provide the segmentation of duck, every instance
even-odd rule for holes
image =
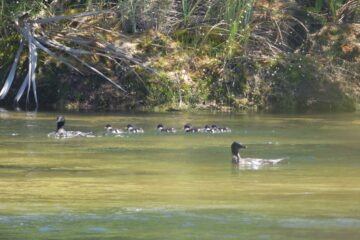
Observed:
[[[191,124],[188,123],[184,125],[184,131],[187,133],[192,133],[203,132],[204,130],[200,128],[193,128]]]
[[[49,137],[62,138],[84,137],[95,137],[93,133],[91,132],[72,131],[66,131],[64,127],[65,123],[65,117],[62,115],[56,117],[56,131],[48,134]]]
[[[214,132],[219,133],[230,133],[231,131],[231,129],[227,127],[220,127],[214,124],[210,126],[212,127],[210,128],[212,128]]]
[[[126,130],[130,133],[144,133],[144,132],[143,128],[139,128],[132,125],[133,124],[128,124],[126,128]]]
[[[239,142],[234,141],[231,145],[232,161],[232,163],[238,165],[251,168],[253,169],[257,169],[263,166],[272,166],[277,164],[284,160],[285,158],[272,159],[268,159],[248,158],[241,158],[240,154],[240,150],[243,149],[247,149],[246,145],[243,144]]]
[[[158,124],[157,126],[157,130],[160,132],[172,133],[176,133],[176,129],[174,128],[165,128],[163,124]]]
[[[108,124],[104,127],[106,131],[106,134],[110,134],[117,135],[122,134],[125,132],[121,129],[113,128],[112,125]]]

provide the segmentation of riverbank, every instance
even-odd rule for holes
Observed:
[[[92,16],[83,19],[80,25],[78,21],[65,21],[63,25],[55,24],[35,27],[34,34],[44,35],[49,33],[49,39],[58,44],[65,44],[69,42],[72,49],[93,51],[80,58],[123,87],[124,91],[118,89],[99,74],[80,64],[75,65],[79,71],[71,69],[52,56],[41,53],[37,71],[37,85],[40,108],[50,108],[59,110],[86,111],[190,111],[202,109],[212,109],[224,111],[311,112],[355,111],[360,101],[360,36],[359,11],[351,7],[352,1],[344,1],[343,6],[338,6],[335,14],[326,4],[316,10],[310,1],[249,1],[250,5],[238,6],[237,21],[230,18],[231,12],[222,13],[220,5],[209,6],[204,3],[193,6],[192,15],[182,20],[181,15],[146,16],[147,12],[140,12],[130,22],[120,17],[130,13],[115,11],[109,16]],[[12,62],[9,56],[14,56],[20,36],[14,34],[0,40],[1,79],[5,79]],[[22,82],[16,80],[8,95],[0,104],[7,106],[13,106],[13,99]],[[85,9],[71,4],[63,7],[68,10],[61,12],[67,15],[98,9],[97,4]],[[23,79],[27,72],[28,63],[25,54],[20,60],[16,79]],[[110,48],[120,52],[124,58],[113,59],[112,55],[106,55]],[[78,34],[66,36],[66,32],[74,30],[69,25],[74,25],[78,30]],[[179,13],[184,10],[175,4],[168,7]],[[69,55],[57,47],[56,52],[63,57]],[[201,10],[205,8],[217,7],[212,13],[209,9],[206,14]],[[25,96],[20,102],[20,106],[25,106]],[[168,27],[169,21],[175,21],[174,26]],[[37,11],[31,20],[39,16]],[[53,42],[46,47],[55,47]],[[95,52],[102,47],[101,53]],[[236,2],[228,0],[226,4]],[[244,14],[249,11],[251,15]]]

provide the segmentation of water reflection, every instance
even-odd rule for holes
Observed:
[[[281,168],[282,166],[282,164],[278,165],[263,165],[245,164],[236,164],[232,163],[232,172],[233,174],[237,174],[241,171],[256,170],[277,170]],[[283,164],[285,164],[284,162]]]

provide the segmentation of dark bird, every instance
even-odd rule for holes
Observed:
[[[163,124],[158,124],[157,126],[157,130],[160,132],[172,133],[176,133],[176,129],[174,128],[165,128]]]
[[[192,127],[192,125],[188,123],[189,124],[185,124],[184,127],[184,131],[187,133],[192,133],[203,132],[204,130],[200,128],[196,128]]]
[[[131,124],[128,124],[126,128],[126,130],[130,133],[144,133],[144,130],[142,128],[136,127]]]
[[[71,131],[64,130],[66,129],[64,127],[65,123],[65,117],[62,115],[61,115],[56,118],[56,131],[48,134],[49,137],[62,138],[84,137],[95,137],[92,132]]]
[[[227,127],[221,127],[214,124],[210,127],[212,128],[214,132],[219,133],[230,133],[231,131],[231,129]]]
[[[104,127],[105,129],[107,134],[111,134],[116,135],[122,134],[125,132],[122,130],[117,128],[113,128],[112,125],[108,124]]]

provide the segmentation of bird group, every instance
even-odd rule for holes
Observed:
[[[271,165],[275,165],[279,163],[284,160],[284,158],[274,159],[245,158],[240,157],[240,150],[246,148],[246,146],[238,142],[234,142],[231,144],[232,162],[233,164],[245,168],[254,169],[258,169],[263,166]],[[62,138],[85,137],[96,137],[92,132],[70,131],[65,130],[65,117],[61,115],[57,117],[56,122],[56,131],[48,134],[49,137]],[[214,124],[212,125],[206,125],[202,128],[193,127],[190,123],[186,123],[183,128],[185,133],[227,133],[231,132],[231,129],[224,127],[220,127]],[[120,129],[114,128],[109,124],[104,127],[107,135],[111,134],[112,135],[121,136],[126,133],[133,134],[144,133],[143,128],[139,127],[129,124],[124,128]],[[171,127],[170,128],[166,127],[162,124],[158,124],[156,128],[159,132],[168,133],[176,133],[176,129]]]
[[[188,123],[184,125],[184,131],[187,133],[195,133],[199,132],[210,133],[230,133],[231,131],[231,129],[227,127],[220,127],[214,124],[210,125],[205,125],[205,127],[204,128],[200,128],[192,127],[192,125]]]
[[[64,125],[65,127],[65,117],[61,115],[56,118],[56,130],[48,135],[49,137],[62,138],[85,137],[96,137],[92,132],[70,131],[65,130]],[[231,129],[227,127],[221,127],[214,124],[210,125],[206,125],[202,128],[194,127],[189,123],[186,123],[183,128],[185,133],[230,133]],[[135,125],[129,124],[123,128],[115,128],[110,124],[106,124],[104,128],[105,130],[105,135],[114,135],[133,134],[137,134],[145,132],[143,128],[134,126]],[[156,127],[157,131],[161,133],[176,133],[177,131],[174,127],[166,127],[162,124],[158,124]]]

